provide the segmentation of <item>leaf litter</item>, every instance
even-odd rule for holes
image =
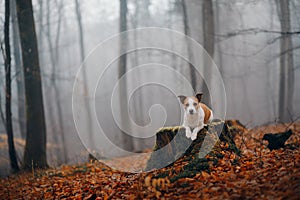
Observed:
[[[286,147],[276,150],[271,151],[266,148],[267,143],[261,139],[265,133],[274,133],[281,132],[286,130],[286,124],[276,124],[254,128],[236,135],[235,141],[242,153],[239,158],[232,152],[223,152],[223,156],[218,159],[218,162],[211,166],[209,171],[200,171],[191,177],[184,177],[171,181],[176,172],[180,172],[186,163],[178,162],[171,166],[150,172],[134,173],[128,173],[115,170],[100,162],[91,162],[78,165],[61,166],[59,169],[37,170],[34,174],[30,172],[15,174],[5,178],[0,179],[0,195],[1,199],[222,199],[299,199],[300,193],[300,123],[294,123],[292,127],[293,133],[286,143]],[[115,162],[115,166],[128,165],[132,163],[135,171],[142,171],[149,156],[118,158]]]

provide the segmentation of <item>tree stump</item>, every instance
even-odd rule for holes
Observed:
[[[235,125],[239,121],[233,120],[228,121],[214,120],[209,125],[198,132],[197,138],[193,141],[185,136],[185,129],[181,126],[161,128],[156,134],[156,143],[150,158],[147,163],[146,169],[147,171],[175,165],[183,164],[183,169],[181,174],[176,178],[185,177],[191,177],[203,170],[209,170],[209,163],[213,163],[218,162],[218,159],[223,157],[222,151],[229,151],[233,152],[237,155],[240,155],[240,151],[237,147],[234,141],[234,136],[241,130],[240,127]]]

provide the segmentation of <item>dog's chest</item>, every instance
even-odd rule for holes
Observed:
[[[192,115],[186,115],[185,118],[185,124],[191,128],[194,128],[200,125],[198,124],[201,124],[201,120],[204,120],[201,118],[201,114],[199,113],[200,114]]]

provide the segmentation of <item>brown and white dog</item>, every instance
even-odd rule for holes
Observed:
[[[212,121],[213,117],[213,113],[211,109],[206,106],[205,104],[201,103],[202,93],[199,93],[194,96],[187,97],[182,95],[178,96],[183,106],[184,110],[184,118],[183,125],[181,125],[185,128],[186,132],[186,137],[191,139],[194,140],[197,138],[197,134],[204,126],[205,125]]]

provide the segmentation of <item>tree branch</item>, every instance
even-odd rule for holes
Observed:
[[[300,31],[281,31],[271,30],[256,28],[248,28],[250,29],[238,30],[231,32],[229,32],[225,34],[216,34],[217,36],[225,38],[229,38],[240,35],[256,34],[261,33],[272,33],[284,35],[295,35],[300,34]]]

